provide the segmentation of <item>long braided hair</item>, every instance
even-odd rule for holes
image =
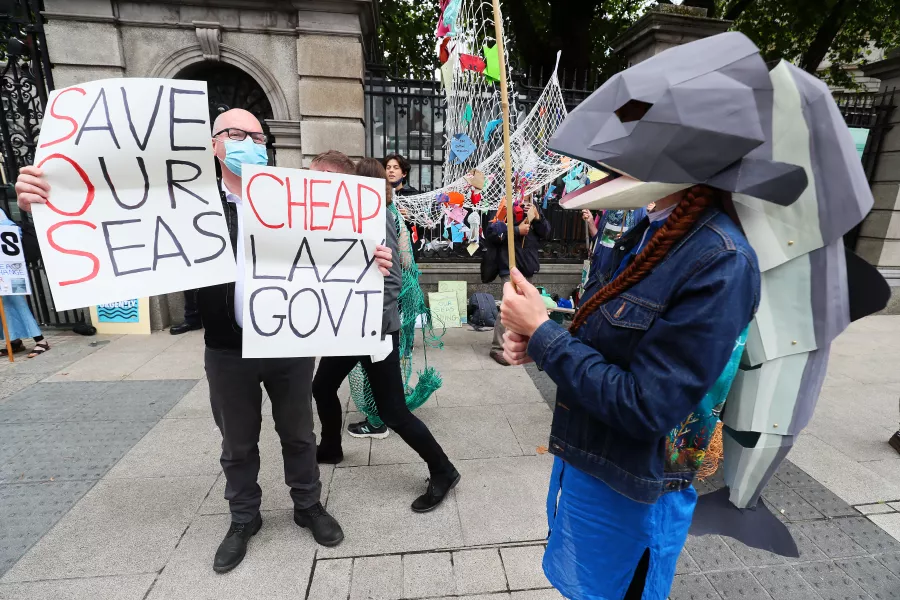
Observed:
[[[724,192],[707,186],[697,185],[687,191],[680,202],[661,227],[653,236],[644,248],[621,274],[602,288],[580,307],[574,318],[569,332],[575,333],[598,308],[632,287],[644,279],[665,257],[671,248],[688,233],[706,209],[716,203],[721,203],[724,199]]]

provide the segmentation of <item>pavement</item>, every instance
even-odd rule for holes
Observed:
[[[402,599],[559,600],[539,569],[546,533],[545,496],[552,458],[545,453],[554,391],[552,381],[532,366],[501,368],[488,357],[491,333],[459,329],[447,332],[444,349],[428,351],[429,363],[440,370],[445,384],[417,413],[429,426],[463,475],[460,485],[436,511],[423,515],[411,513],[408,503],[424,489],[427,469],[396,435],[375,441],[344,438],[345,461],[340,466],[322,468],[323,500],[345,529],[346,541],[332,550],[316,546],[307,532],[293,525],[278,442],[267,401],[260,445],[263,525],[242,565],[226,576],[212,573],[212,556],[230,521],[218,459],[220,436],[211,417],[202,361],[202,335],[101,336],[51,335],[52,351],[37,358],[0,366],[0,600],[137,600],[188,599],[397,600]],[[800,559],[785,559],[715,536],[689,539],[671,594],[672,600],[900,599],[900,456],[886,442],[898,425],[900,317],[874,316],[855,324],[834,343],[829,373],[815,417],[764,494],[765,500],[789,526],[801,550]],[[697,485],[702,493],[722,485],[719,475]],[[347,422],[359,418],[343,388]]]

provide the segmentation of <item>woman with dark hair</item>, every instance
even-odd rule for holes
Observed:
[[[358,437],[386,437],[388,428],[394,430],[428,465],[430,476],[426,492],[412,503],[412,511],[425,512],[435,509],[459,482],[460,475],[424,423],[414,416],[407,406],[400,360],[400,332],[401,325],[398,300],[401,288],[401,264],[396,260],[384,282],[382,336],[392,338],[393,351],[383,360],[376,362],[369,356],[337,356],[321,358],[313,381],[312,390],[322,426],[321,439],[317,454],[319,462],[337,464],[343,460],[341,441],[342,410],[338,394],[339,386],[359,363],[365,372],[379,416],[383,423],[381,432],[358,432]],[[376,159],[363,159],[355,170],[355,174],[386,179],[385,170]],[[397,225],[393,216],[389,213],[386,217],[386,244],[396,255],[399,251]],[[336,172],[345,162],[332,158],[327,161],[318,157],[313,162],[312,169],[327,167]],[[357,423],[361,428],[369,423]]]
[[[690,424],[714,417],[733,378],[749,325],[760,298],[760,276],[756,256],[737,224],[724,211],[730,208],[730,194],[700,184],[661,199],[652,213],[618,241],[607,273],[594,273],[569,331],[550,320],[537,290],[516,270],[505,290],[500,318],[507,329],[503,356],[513,365],[533,360],[556,382],[558,389],[549,447],[555,456],[548,499],[549,536],[543,570],[552,584],[566,597],[575,600],[665,599],[673,581],[676,563],[687,536],[697,498],[692,482],[710,440],[709,430],[697,431]]]

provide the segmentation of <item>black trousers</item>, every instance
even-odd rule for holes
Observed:
[[[281,440],[285,477],[295,508],[307,508],[319,502],[321,490],[312,412],[311,385],[314,367],[313,358],[243,359],[239,350],[214,350],[207,348],[205,352],[205,366],[210,389],[210,398],[214,419],[223,436],[221,462],[226,480],[225,498],[229,501],[233,522],[250,522],[259,511],[263,491],[257,481],[260,467],[259,440],[262,418],[261,414],[262,394],[260,384],[264,385],[271,401],[275,428]]]
[[[399,354],[399,332],[392,333],[393,351],[385,360],[373,363],[369,356],[337,357],[323,357],[320,361],[313,383],[313,393],[322,427],[322,444],[340,444],[342,424],[342,413],[338,392],[340,385],[357,364],[361,363],[367,375],[379,416],[384,423],[393,430],[427,463],[432,474],[445,472],[451,466],[448,458],[425,424],[410,412],[406,404]]]
[[[184,322],[193,325],[200,325],[201,321],[198,305],[198,290],[195,289],[191,290],[187,290],[183,292],[184,298]]]

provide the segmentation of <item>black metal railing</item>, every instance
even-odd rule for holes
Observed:
[[[0,105],[3,113],[0,119],[0,204],[6,213],[28,233],[34,230],[27,214],[20,212],[16,205],[13,184],[21,167],[32,164],[34,157],[48,95],[54,86],[41,13],[43,6],[42,0],[1,0],[0,5]],[[55,311],[42,259],[38,252],[31,252],[27,258],[33,293],[27,297],[32,312],[42,325],[69,326],[84,320],[83,310]]]
[[[864,171],[869,182],[873,181],[886,134],[891,128],[890,122],[892,114],[896,107],[897,89],[893,89],[880,92],[867,92],[855,93],[841,92],[833,95],[848,127],[865,129],[869,131],[861,158]],[[844,236],[844,242],[847,247],[855,250],[862,226],[860,223]]]

